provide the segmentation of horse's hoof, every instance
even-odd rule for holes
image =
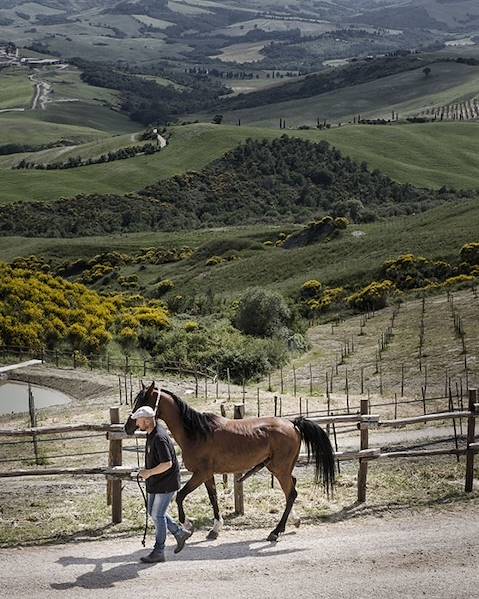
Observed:
[[[278,540],[279,534],[275,533],[276,532],[271,532],[267,538],[267,541],[272,542],[277,542]]]
[[[206,538],[209,540],[216,540],[218,537],[219,536],[217,531],[211,530],[210,530]]]
[[[301,524],[301,520],[300,519],[296,519],[298,520],[294,521],[294,526],[297,528],[299,528]]]

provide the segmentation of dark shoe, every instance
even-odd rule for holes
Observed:
[[[149,555],[141,557],[140,561],[144,563],[156,563],[165,562],[165,556],[163,552],[161,552],[153,550]]]
[[[175,554],[179,553],[184,547],[187,539],[191,537],[193,533],[190,531],[183,529],[175,536],[175,537],[177,541],[177,545],[174,551]]]

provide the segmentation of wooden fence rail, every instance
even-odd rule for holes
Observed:
[[[403,458],[433,457],[443,455],[466,455],[465,482],[465,492],[470,492],[473,488],[475,454],[479,451],[479,444],[475,440],[475,423],[479,413],[479,407],[476,389],[469,389],[468,410],[427,414],[416,417],[380,421],[379,416],[368,414],[369,405],[367,399],[362,400],[360,414],[317,417],[314,421],[323,425],[342,423],[356,424],[360,434],[360,450],[335,452],[335,460],[340,461],[359,460],[358,480],[358,502],[366,501],[368,462],[372,460]],[[122,488],[121,479],[132,479],[132,475],[138,471],[138,467],[134,468],[122,465],[123,439],[143,437],[147,434],[138,432],[133,436],[127,436],[120,420],[119,407],[110,408],[110,423],[100,424],[85,424],[32,427],[24,429],[0,429],[0,436],[13,437],[35,436],[82,431],[97,431],[105,433],[109,444],[109,453],[108,467],[76,468],[42,468],[14,470],[0,472],[0,478],[31,476],[72,475],[104,475],[107,483],[107,503],[112,506],[112,523],[119,523],[122,519]],[[468,425],[466,448],[434,449],[413,449],[385,451],[380,448],[369,447],[369,429],[374,428],[400,427],[457,418],[467,418]],[[243,483],[239,482],[240,474],[234,474],[234,487],[235,511],[239,514],[244,513]],[[244,404],[236,404],[235,409],[235,418],[244,418]],[[304,463],[308,454],[301,453],[297,462]],[[190,474],[187,470],[181,469],[182,476]]]

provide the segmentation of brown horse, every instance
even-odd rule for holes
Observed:
[[[297,495],[295,477],[291,474],[298,458],[302,440],[307,445],[308,463],[311,457],[315,460],[315,482],[322,482],[328,496],[334,484],[334,456],[330,441],[325,431],[312,421],[299,417],[291,421],[276,417],[250,418],[239,420],[233,420],[207,413],[199,413],[171,392],[156,389],[153,382],[148,389],[144,386],[136,397],[134,411],[146,404],[156,410],[156,416],[166,423],[173,437],[181,448],[184,465],[193,475],[177,494],[176,499],[180,523],[187,525],[183,504],[185,497],[204,482],[213,508],[215,523],[207,538],[217,538],[222,522],[218,507],[214,474],[235,473],[244,473],[243,480],[265,467],[277,478],[286,497],[286,507],[278,524],[268,537],[269,541],[276,541],[285,530],[286,523]],[[125,425],[126,434],[133,434],[136,429],[136,421],[129,417]]]

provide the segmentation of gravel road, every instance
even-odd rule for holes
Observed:
[[[93,596],[97,599],[127,597],[143,598],[198,597],[253,597],[257,598],[302,597],[373,599],[443,598],[468,599],[479,596],[479,507],[471,504],[462,509],[431,510],[382,518],[363,518],[298,529],[287,534],[276,545],[265,542],[266,530],[223,531],[221,538],[213,542],[204,540],[203,532],[196,533],[181,554],[174,556],[169,545],[166,564],[145,565],[137,561],[144,552],[138,538],[82,542],[61,545],[0,550],[1,597],[32,598],[66,597],[73,599]]]

